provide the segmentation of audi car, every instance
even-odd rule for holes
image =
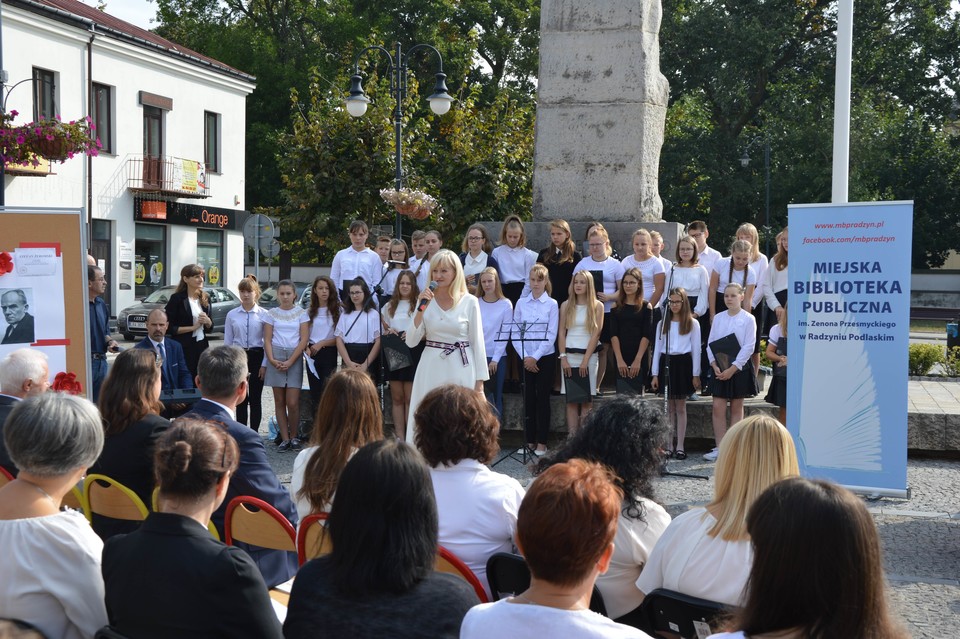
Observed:
[[[153,309],[165,307],[170,297],[176,290],[176,286],[166,286],[158,289],[150,294],[138,303],[122,310],[117,317],[117,332],[122,333],[124,340],[131,341],[147,336],[146,322],[148,315]],[[229,311],[241,305],[239,297],[227,288],[217,287],[205,287],[204,289],[210,299],[213,328],[211,332],[222,333],[224,329],[226,316]]]

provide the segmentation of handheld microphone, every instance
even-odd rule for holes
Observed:
[[[420,303],[419,303],[417,308],[417,312],[422,312],[426,308],[429,303],[429,299],[421,299]],[[431,292],[435,291],[439,284],[435,281],[430,281],[428,288]]]

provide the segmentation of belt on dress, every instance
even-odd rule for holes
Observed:
[[[580,348],[575,348],[567,347],[565,350],[566,353],[573,354],[584,354],[586,353],[586,349]]]
[[[469,362],[466,349],[470,347],[469,341],[460,341],[453,343],[448,343],[426,340],[426,346],[429,347],[441,349],[443,351],[440,357],[445,358],[455,350],[459,349],[462,361],[465,367],[469,365]]]

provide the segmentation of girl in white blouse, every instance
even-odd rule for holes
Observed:
[[[752,223],[745,223],[739,226],[736,233],[736,239],[748,242],[750,246],[750,267],[754,270],[756,278],[756,286],[751,300],[750,311],[754,316],[757,326],[756,347],[755,352],[751,359],[754,367],[754,374],[758,374],[760,362],[759,348],[764,320],[765,309],[762,303],[764,299],[764,289],[763,285],[768,267],[768,258],[760,251],[758,230]]]
[[[505,219],[501,230],[500,243],[491,253],[498,263],[502,280],[501,282],[504,293],[514,306],[521,297],[530,291],[525,282],[531,268],[537,259],[537,254],[526,247],[526,236],[523,224],[518,215],[510,215]]]
[[[738,239],[731,246],[731,256],[718,259],[714,265],[710,280],[710,290],[714,293],[709,296],[710,312],[711,320],[724,309],[724,293],[726,286],[730,283],[736,282],[744,289],[745,297],[742,307],[749,313],[751,309],[752,299],[757,282],[756,273],[750,265],[751,248],[749,243]]]
[[[240,423],[249,424],[253,430],[258,432],[262,416],[262,394],[265,378],[263,324],[268,311],[256,304],[262,292],[256,279],[253,275],[246,277],[239,282],[238,287],[241,305],[227,313],[225,324],[224,344],[237,346],[243,349],[247,355],[249,377],[247,398],[236,406],[236,418]]]
[[[767,333],[775,323],[779,321],[784,310],[783,306],[787,303],[788,289],[788,226],[784,228],[776,237],[777,251],[769,265],[764,280],[763,292],[766,305],[769,310],[765,328]]]
[[[381,284],[384,294],[388,298],[393,295],[399,275],[402,271],[409,269],[409,253],[407,245],[403,240],[395,239],[390,242],[388,261],[384,266],[386,272]]]
[[[571,378],[573,374],[573,369],[578,368],[578,377],[587,377],[590,382],[590,391],[585,402],[576,403],[568,400],[566,404],[566,419],[569,436],[575,434],[592,408],[592,396],[595,388],[598,362],[596,352],[603,323],[603,304],[596,298],[591,275],[582,271],[575,274],[572,279],[568,298],[559,309],[560,325],[558,332],[559,359],[564,379]]]
[[[529,280],[531,294],[520,299],[514,311],[514,326],[511,337],[513,346],[522,356],[525,387],[525,431],[527,446],[539,456],[545,455],[550,425],[550,396],[556,367],[555,346],[558,329],[558,304],[550,295],[550,284],[548,269],[543,264],[536,264],[530,269]]]
[[[277,295],[281,305],[271,310],[264,319],[264,346],[267,363],[265,384],[273,388],[276,417],[282,440],[279,448],[280,452],[300,449],[300,442],[297,435],[300,414],[299,405],[303,374],[302,354],[309,338],[309,318],[305,310],[295,304],[296,290],[293,281],[283,280],[277,284]]]
[[[319,405],[327,380],[337,368],[337,351],[334,331],[342,311],[334,281],[330,277],[321,275],[315,278],[313,283],[308,317],[310,321],[310,332],[305,352],[309,372],[308,379],[313,409]]]
[[[397,279],[395,289],[389,301],[384,307],[382,315],[384,333],[398,336],[403,340],[413,318],[419,291],[413,271],[403,270]],[[406,435],[406,421],[412,395],[413,381],[416,369],[416,364],[409,367],[386,373],[386,378],[390,383],[390,391],[392,406],[392,413],[395,435],[403,441]],[[418,346],[410,351],[417,351],[416,361],[423,348]]]
[[[513,306],[503,293],[496,268],[487,267],[479,275],[479,285],[476,294],[479,299],[480,316],[483,329],[485,350],[487,354],[489,376],[493,383],[493,393],[488,395],[488,399],[493,405],[502,425],[503,389],[506,372],[506,351],[510,330],[503,325],[512,321]]]
[[[728,310],[715,316],[708,339],[707,354],[714,374],[712,419],[716,443],[718,447],[727,429],[726,410],[728,401],[730,406],[730,423],[735,424],[743,419],[743,398],[755,396],[757,389],[752,365],[747,365],[755,347],[756,324],[752,315],[741,308],[744,297],[744,289],[736,282],[727,284],[724,290],[724,300]],[[725,356],[714,351],[713,343],[731,334],[735,336],[740,350]],[[715,461],[717,448],[704,456],[710,461]]]
[[[639,269],[642,275],[642,296],[656,309],[660,304],[665,284],[665,276],[663,266],[658,257],[653,254],[651,249],[652,241],[650,233],[645,229],[638,229],[633,233],[632,241],[634,253],[621,260],[625,270],[633,267]]]
[[[379,353],[381,328],[378,313],[373,310],[370,290],[361,278],[356,278],[348,286],[349,299],[345,301],[345,308],[337,324],[335,331],[337,350],[342,360],[344,368],[351,368],[367,372],[376,384],[379,371],[376,359]]]
[[[682,288],[672,288],[668,294],[668,305],[664,320],[657,325],[652,372],[652,386],[656,390],[660,387],[660,371],[666,372],[669,363],[668,389],[668,418],[672,424],[676,419],[676,447],[674,450],[672,433],[667,450],[668,456],[675,453],[677,459],[686,459],[684,442],[687,423],[686,398],[693,392],[700,389],[701,348],[700,325],[692,316],[686,291]]]

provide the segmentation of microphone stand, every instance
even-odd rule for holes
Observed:
[[[670,373],[671,356],[669,345],[673,312],[669,305],[670,292],[673,288],[673,280],[676,264],[672,265],[666,293],[667,306],[662,315],[661,333],[664,337],[664,346],[665,364],[663,377],[664,381],[663,386],[664,400],[663,404],[664,414],[670,422],[670,442],[673,443],[673,438],[677,428],[677,416],[675,411],[671,420],[670,416],[669,405]],[[689,473],[685,473],[670,471],[667,464],[668,459],[665,455],[660,470],[660,476],[671,476],[707,480],[706,476]],[[694,345],[696,349],[700,345]]]

